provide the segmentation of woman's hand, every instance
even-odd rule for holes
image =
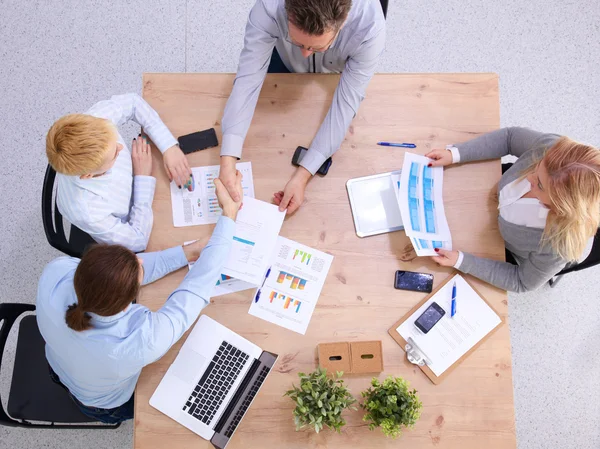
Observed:
[[[459,251],[455,250],[447,250],[439,248],[434,249],[438,254],[438,256],[431,256],[431,259],[435,262],[440,266],[450,267],[454,267],[458,259],[459,255]]]
[[[449,150],[445,150],[435,149],[424,155],[433,161],[427,166],[434,167],[451,165],[453,162],[452,152]]]
[[[225,186],[219,178],[215,178],[214,182],[216,189],[216,194],[219,204],[222,209],[222,215],[223,215],[235,221],[237,217],[237,214],[242,205],[243,194],[242,183],[242,172],[236,171],[235,181],[232,188],[235,194],[236,192],[239,200],[234,200],[229,190]]]

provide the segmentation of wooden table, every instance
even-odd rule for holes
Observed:
[[[432,384],[424,374],[406,360],[405,353],[387,334],[388,328],[408,311],[424,295],[394,290],[393,279],[396,269],[433,272],[436,286],[451,274],[451,270],[440,268],[427,258],[413,259],[405,233],[399,232],[360,239],[355,232],[345,186],[347,179],[401,168],[404,154],[403,149],[378,147],[377,140],[416,142],[418,153],[469,139],[499,127],[498,77],[494,74],[376,74],[327,176],[310,181],[304,206],[283,224],[281,235],[334,255],[334,261],[305,337],[248,315],[252,291],[213,298],[205,313],[264,349],[281,355],[276,365],[230,443],[229,448],[431,448],[491,449],[516,447],[515,441],[511,357],[508,321],[438,387]],[[311,371],[317,366],[316,345],[321,342],[382,339],[385,369],[378,378],[391,374],[406,378],[418,391],[423,404],[422,416],[413,431],[405,432],[401,440],[387,440],[379,430],[371,432],[362,420],[362,410],[346,412],[347,424],[341,435],[331,432],[295,431],[292,416],[293,402],[281,396],[297,379],[298,371]],[[272,193],[283,188],[294,170],[290,163],[295,147],[309,145],[329,107],[339,77],[332,75],[300,75],[267,75],[246,141],[243,160],[252,160],[256,198],[270,202]],[[499,160],[447,168],[445,174],[444,201],[455,248],[496,259],[504,259],[504,247],[497,225],[495,186],[501,175]],[[175,136],[214,127],[221,141],[220,120],[235,77],[230,74],[145,74],[142,95],[156,109]],[[174,358],[187,335],[159,361],[143,369],[136,391],[135,448],[209,448],[210,444],[151,407],[148,400]],[[154,149],[154,175],[158,179],[154,204],[154,226],[148,250],[159,250],[212,233],[213,226],[173,228],[169,187],[160,156]],[[140,303],[156,311],[188,271],[180,270],[141,290]],[[506,320],[507,293],[476,280],[468,278]],[[219,164],[218,147],[189,155],[191,166]],[[370,375],[346,375],[348,385],[356,398],[370,383]]]

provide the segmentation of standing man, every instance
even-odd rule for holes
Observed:
[[[281,210],[291,214],[302,204],[307,183],[323,163],[338,150],[365,94],[367,86],[374,73],[385,43],[385,20],[379,0],[258,0],[250,12],[245,34],[245,40],[232,92],[227,103],[222,121],[223,138],[221,151],[220,178],[232,196],[239,195],[235,188],[237,160],[241,157],[243,145],[266,73],[338,73],[342,73],[329,110],[301,164],[283,190],[274,194],[274,200]]]

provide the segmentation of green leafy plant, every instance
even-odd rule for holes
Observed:
[[[370,430],[380,427],[385,435],[392,438],[398,438],[402,433],[403,427],[413,428],[421,413],[422,404],[419,400],[415,390],[410,391],[408,382],[401,378],[389,376],[381,384],[377,378],[373,378],[371,384],[373,386],[362,392],[364,400],[361,406],[366,412],[362,420],[369,423]]]
[[[346,422],[341,415],[344,410],[349,408],[357,410],[353,405],[356,401],[346,387],[342,378],[343,372],[337,372],[335,376],[328,377],[326,370],[319,368],[310,374],[298,373],[300,385],[286,392],[284,396],[288,396],[295,402],[296,406],[293,412],[296,430],[311,426],[318,433],[325,425],[339,433]]]

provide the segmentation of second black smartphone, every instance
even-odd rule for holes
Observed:
[[[206,130],[192,133],[187,135],[181,136],[178,138],[179,146],[184,154],[188,154],[205,149],[218,146],[218,141],[214,127]]]
[[[415,326],[424,333],[428,333],[433,327],[445,314],[445,310],[435,302],[432,302],[426,310],[419,316],[415,322]]]
[[[394,288],[398,289],[415,291],[427,293],[431,293],[433,285],[433,274],[397,270],[395,276]]]

